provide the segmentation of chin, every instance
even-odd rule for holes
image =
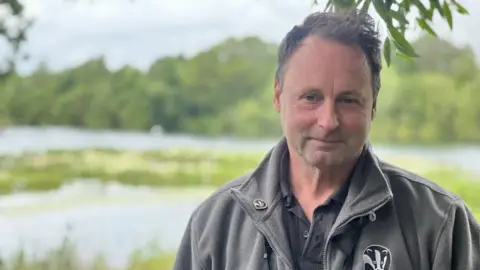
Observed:
[[[319,154],[315,153],[316,154],[311,155],[311,158],[309,158],[308,163],[309,163],[315,167],[335,166],[340,165],[348,161],[347,157],[343,155],[336,155],[332,153],[328,153],[328,154],[323,153]]]

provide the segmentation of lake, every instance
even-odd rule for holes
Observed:
[[[192,211],[213,189],[208,187],[183,190],[174,190],[166,188],[130,187],[116,184],[102,185],[94,180],[84,180],[78,181],[51,192],[14,194],[0,197],[0,257],[4,259],[22,246],[29,252],[42,252],[59,244],[69,227],[72,239],[79,248],[81,259],[90,260],[98,253],[104,253],[108,261],[116,266],[121,267],[126,263],[131,252],[136,248],[144,246],[154,241],[166,250],[175,250]],[[0,135],[0,154],[17,154],[29,151],[44,151],[52,149],[109,148],[117,149],[148,150],[182,147],[217,149],[231,149],[231,151],[268,151],[276,142],[271,140],[238,140],[230,138],[209,139],[190,135],[166,135],[146,133],[102,131],[92,131],[68,128],[51,127],[41,128],[20,127],[4,130]],[[480,173],[480,146],[420,147],[373,146],[379,157],[414,156],[433,161],[456,165]]]
[[[22,247],[30,254],[40,254],[59,245],[67,233],[78,248],[80,259],[84,261],[91,261],[100,253],[104,254],[112,266],[121,267],[128,263],[129,257],[135,248],[145,247],[153,242],[163,249],[171,251],[176,249],[191,212],[212,190],[208,188],[199,188],[195,190],[176,190],[177,193],[183,193],[183,198],[169,190],[135,187],[129,187],[113,184],[106,186],[93,182],[84,181],[74,184],[70,184],[56,191],[37,194],[21,194],[0,198],[0,252],[1,258],[9,257]]]

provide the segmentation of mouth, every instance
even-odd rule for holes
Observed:
[[[318,150],[325,151],[331,151],[335,149],[338,149],[343,143],[343,141],[341,140],[323,139],[315,138],[311,138],[312,141],[315,149],[316,147]]]
[[[326,140],[327,139],[314,138],[310,138],[313,140],[321,143],[328,144],[336,144],[344,142],[341,140],[334,140],[330,139]]]

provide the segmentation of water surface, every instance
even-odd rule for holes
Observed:
[[[0,201],[0,255],[3,259],[9,257],[22,247],[31,255],[35,254],[40,255],[44,252],[59,245],[68,232],[69,237],[78,248],[80,259],[84,261],[92,261],[96,255],[101,254],[105,255],[109,263],[117,267],[124,266],[128,261],[130,255],[136,248],[145,247],[153,243],[167,251],[174,251],[178,245],[189,217],[192,212],[198,205],[213,189],[205,188],[182,190],[149,189],[112,184],[102,187],[101,183],[93,184],[87,181],[65,186],[58,190],[46,193],[33,193],[4,196]]]

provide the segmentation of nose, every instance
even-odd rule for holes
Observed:
[[[317,124],[327,133],[334,130],[339,127],[339,122],[338,115],[336,111],[336,109],[335,102],[333,101],[328,100],[324,100],[323,104],[318,108],[317,119]]]

